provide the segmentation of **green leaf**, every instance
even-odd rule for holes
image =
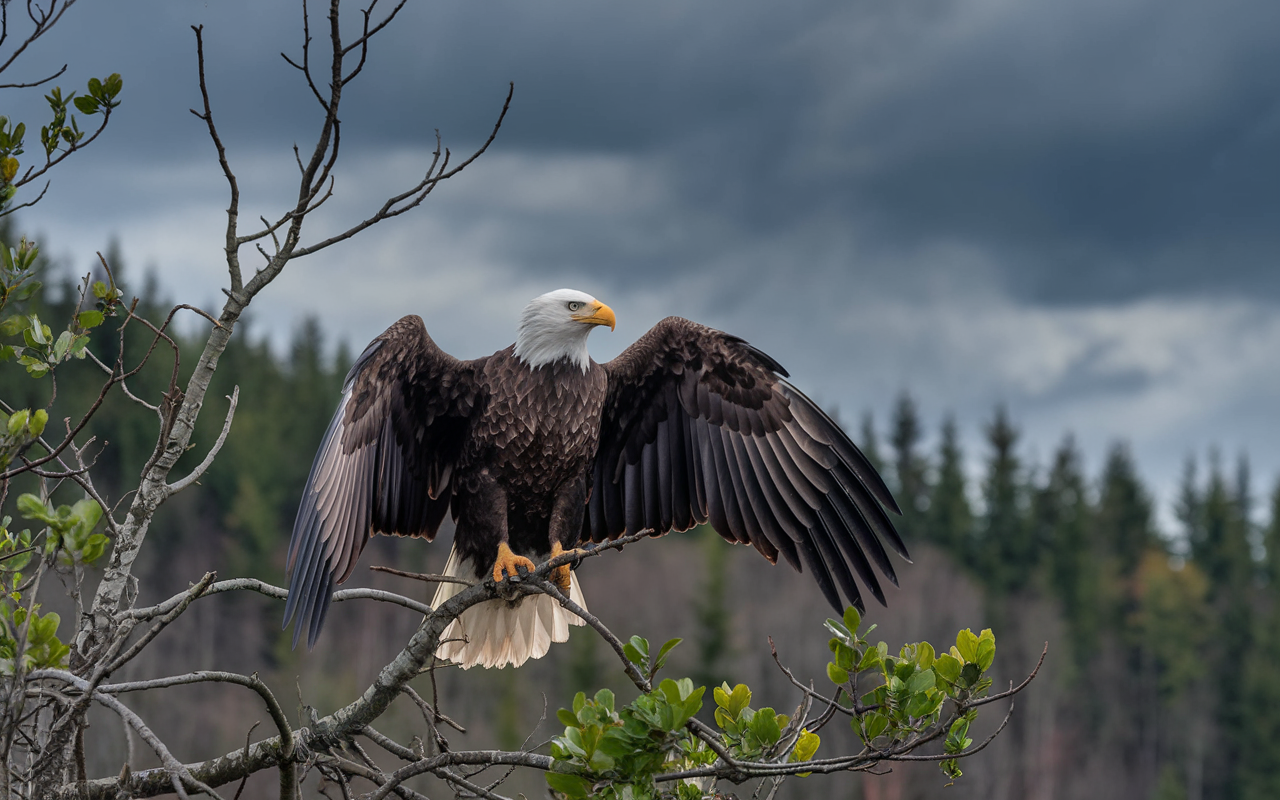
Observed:
[[[917,649],[916,663],[922,669],[929,669],[933,666],[936,656],[933,646],[928,642],[920,642]]]
[[[744,684],[738,684],[732,689],[726,709],[735,720],[749,704],[752,696],[750,689]]]
[[[55,643],[50,646],[49,653],[44,666],[53,667],[64,667],[70,652],[70,646],[62,643]]]
[[[49,344],[45,328],[36,314],[29,315],[30,325],[26,328],[26,332],[30,334],[33,346],[38,345],[45,345]]]
[[[24,493],[17,499],[17,507],[21,515],[27,519],[36,519],[48,523],[52,522],[53,518],[44,502],[36,495],[29,493]]]
[[[77,321],[80,326],[85,329],[91,329],[101,324],[104,319],[104,313],[96,310],[88,310],[79,312],[77,316]]]
[[[611,713],[614,711],[614,693],[610,690],[606,688],[599,690],[594,697],[596,704],[604,708]]]
[[[859,627],[861,622],[861,618],[857,609],[852,606],[848,606],[843,615],[844,626],[851,632],[856,631]]]
[[[876,667],[880,665],[881,654],[876,648],[868,648],[864,654],[857,668],[859,672]]]
[[[96,500],[89,498],[83,498],[70,507],[70,515],[79,519],[86,532],[94,528],[102,516],[102,508]]]
[[[910,679],[916,672],[915,665],[913,661],[895,659],[893,663],[894,674],[900,680],[904,682]]]
[[[682,638],[673,638],[663,644],[654,660],[653,667],[654,673],[665,664],[668,654],[678,645],[682,642]]]
[[[13,315],[0,322],[0,334],[7,336],[13,336],[24,330],[30,321],[23,315]],[[0,252],[9,252],[8,248],[0,248]]]
[[[957,634],[956,646],[961,656],[965,662],[976,662],[978,638],[970,629],[964,629]]]
[[[835,637],[847,643],[851,643],[854,638],[850,631],[842,622],[832,619],[827,619],[824,625]]]
[[[33,617],[29,632],[29,639],[32,644],[37,645],[47,644],[54,639],[60,622],[60,616],[55,612],[50,612],[37,619]]]
[[[81,560],[86,563],[91,563],[97,560],[103,553],[109,541],[108,537],[103,534],[93,534],[85,545],[81,553]]]
[[[820,744],[820,738],[817,734],[810,732],[806,729],[802,729],[790,756],[789,761],[793,762],[810,760],[815,754]]]
[[[838,643],[835,652],[835,664],[845,671],[854,669],[855,665],[855,652],[852,647],[842,643]]]
[[[930,716],[939,709],[944,699],[942,694],[934,692],[926,692],[911,696],[911,700],[907,703],[906,710],[907,715],[913,718],[921,718]]]
[[[571,798],[585,798],[589,796],[590,782],[579,776],[562,773],[546,772],[546,779],[551,789]]]
[[[53,361],[58,362],[63,360],[72,343],[73,333],[70,331],[63,331],[56,340],[53,347]]]
[[[843,685],[849,681],[849,673],[844,669],[833,663],[827,663],[827,674],[832,683],[838,686]]]
[[[781,726],[778,721],[778,716],[771,707],[758,710],[752,719],[751,728],[757,739],[766,747],[770,747],[777,742],[781,734]]]
[[[713,691],[713,698],[718,707],[724,708],[728,706],[730,697],[730,690],[726,681],[719,687],[715,687]]]
[[[884,732],[888,726],[889,722],[888,718],[883,714],[879,712],[872,712],[863,717],[863,737],[865,742],[869,743]],[[854,722],[855,727],[858,721],[856,718]]]
[[[989,629],[984,631],[982,636],[977,643],[975,660],[980,668],[984,672],[991,667],[995,654],[995,646],[994,637],[989,635],[991,633]]]
[[[945,743],[945,752],[949,754],[957,753],[962,751],[967,747],[971,740],[967,738],[967,732],[969,725],[969,720],[964,717],[959,717],[952,724],[947,735]]]
[[[906,685],[907,691],[912,694],[917,694],[935,688],[936,680],[934,671],[930,669],[928,670],[921,670],[909,678]]]
[[[557,719],[567,727],[579,727],[579,722],[573,713],[566,709],[559,709],[557,712]]]
[[[958,681],[962,669],[962,665],[955,657],[948,653],[938,656],[934,663],[933,668],[941,678],[948,682],[953,683]]]
[[[680,700],[685,700],[689,698],[694,694],[695,688],[691,679],[687,678],[681,678],[675,681],[678,691],[678,696]]]
[[[641,637],[637,636],[632,636],[629,643],[624,644],[624,654],[631,663],[642,668],[646,666],[648,658],[648,642]]]

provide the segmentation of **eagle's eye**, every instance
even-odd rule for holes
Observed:
[[[572,312],[576,312],[582,308],[583,304],[582,302],[574,301],[568,303],[568,309]]]

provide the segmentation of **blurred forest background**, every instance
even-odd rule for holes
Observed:
[[[1280,494],[1253,484],[1245,454],[1226,464],[1217,453],[1188,458],[1172,530],[1162,530],[1141,470],[1119,441],[1097,471],[1087,471],[1069,433],[1058,444],[1020,440],[1017,420],[998,407],[987,420],[921,420],[905,394],[888,420],[843,420],[855,439],[881,467],[905,513],[899,524],[915,561],[900,568],[901,588],[866,616],[889,646],[924,639],[945,650],[958,627],[995,629],[998,681],[1023,679],[1048,641],[1050,654],[1039,677],[1020,698],[1010,727],[989,749],[961,765],[967,774],[951,788],[935,765],[899,765],[887,774],[793,778],[782,793],[788,797],[892,799],[923,798],[1156,798],[1160,800],[1280,797]],[[198,489],[180,495],[161,510],[142,556],[139,603],[152,603],[184,589],[208,570],[283,584],[285,552],[297,500],[356,343],[325,341],[323,319],[299,328],[288,351],[276,352],[246,324],[224,354],[210,397],[221,399],[239,384],[240,405],[227,444]],[[768,654],[772,636],[783,664],[823,686],[828,653],[822,621],[832,614],[809,579],[697,530],[590,560],[579,572],[589,608],[621,636],[686,637],[665,673],[709,684],[747,682],[761,704],[788,710],[800,699]],[[198,603],[118,679],[131,680],[201,668],[259,672],[283,700],[298,697],[324,714],[361,691],[413,632],[419,620],[403,608],[365,601],[337,604],[314,652],[291,651],[280,625],[283,604],[249,593],[220,595]],[[543,742],[559,731],[553,715],[578,691],[610,686],[629,700],[628,683],[605,644],[579,628],[567,643],[520,671],[444,670],[417,687],[468,730],[450,734],[456,746],[511,748]],[[133,706],[186,762],[243,747],[249,724],[265,718],[254,694],[208,683],[153,693]],[[156,432],[154,417],[115,391],[91,423],[100,451],[94,480],[114,504],[149,456]],[[448,527],[437,542],[377,539],[363,563],[438,572],[448,550]],[[51,426],[87,407],[102,384],[91,363],[73,361],[60,370]],[[138,313],[158,322],[171,307],[157,283],[105,252],[126,295],[142,297]],[[51,387],[8,366],[0,374],[0,395],[13,406],[42,406]],[[65,319],[76,296],[71,271],[50,268],[37,313]],[[91,777],[119,772],[127,736],[98,731],[89,766]],[[350,585],[375,585],[427,600],[433,587],[360,569]],[[225,406],[211,398],[201,417],[192,458],[203,454],[221,427]],[[129,388],[155,403],[172,362],[157,357]],[[959,426],[982,426],[981,474],[968,474]],[[818,757],[859,748],[849,729],[825,729]],[[404,734],[422,723],[407,703],[384,718],[386,733]],[[104,325],[92,347],[109,364],[118,342]],[[268,772],[251,782],[245,796],[272,796],[275,777]],[[138,329],[124,343],[134,364],[151,338]],[[510,790],[546,796],[537,775]],[[993,728],[1005,710],[988,708],[976,732]],[[47,607],[63,610],[56,585],[47,590]],[[101,714],[94,725],[119,729],[119,721]],[[177,338],[190,362],[198,344]]]

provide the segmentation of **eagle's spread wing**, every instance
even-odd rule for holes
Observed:
[[[463,445],[477,398],[475,371],[481,361],[460,361],[442,351],[430,338],[420,317],[407,315],[374,340],[357,359],[345,381],[341,401],[318,449],[300,504],[289,548],[290,587],[284,618],[286,628],[296,612],[295,647],[302,628],[308,629],[308,646],[313,645],[325,618],[334,585],[347,580],[365,543],[372,533],[433,537],[450,504],[452,474]]]
[[[606,367],[609,381],[585,532],[595,542],[649,529],[661,534],[707,521],[729,541],[749,543],[774,563],[780,553],[797,570],[808,566],[831,605],[840,608],[837,586],[855,606],[864,607],[853,573],[882,604],[885,598],[871,564],[896,585],[897,579],[882,542],[907,559],[907,552],[884,509],[900,513],[888,489],[869,461],[826,414],[785,379],[786,371],[772,359],[740,339],[684,319],[665,318]]]

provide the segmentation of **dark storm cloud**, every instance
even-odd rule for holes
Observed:
[[[495,87],[516,79],[518,100],[502,146],[523,151],[593,151],[653,157],[675,188],[665,211],[688,222],[673,244],[686,255],[729,239],[765,240],[801,225],[813,226],[816,249],[853,234],[867,247],[891,250],[952,238],[986,250],[999,264],[1006,288],[1035,303],[1113,301],[1158,294],[1208,291],[1280,297],[1275,261],[1280,241],[1280,6],[1259,2],[1216,4],[1151,2],[1122,4],[810,3],[781,9],[775,4],[710,4],[493,6],[482,16],[463,6],[417,6],[425,32],[422,41],[398,40],[371,76],[361,107],[370,118],[396,108],[396,124],[366,128],[365,135],[404,141],[445,120],[475,136],[493,116]],[[669,273],[680,269],[661,248],[620,248],[610,227],[548,228],[533,218],[518,238],[521,259],[552,270],[570,259]],[[421,75],[423,102],[412,101],[395,75]]]
[[[542,271],[610,263],[624,281],[639,271],[671,274],[709,256],[725,239],[763,242],[804,224],[815,252],[841,248],[848,237],[887,255],[931,241],[960,241],[989,253],[1007,290],[1035,303],[1113,301],[1164,293],[1235,292],[1279,298],[1280,186],[1280,6],[1269,2],[988,3],[912,0],[896,3],[806,2],[524,3],[410,3],[399,26],[381,37],[346,105],[344,139],[350,151],[423,143],[437,127],[456,154],[477,145],[495,118],[508,81],[517,82],[516,102],[494,152],[615,154],[640,159],[663,174],[671,195],[638,224],[652,236],[627,243],[622,224],[577,217],[549,225],[545,213],[530,209],[508,232],[512,257]],[[110,142],[122,152],[145,147],[149,157],[204,159],[210,146],[187,107],[196,103],[191,23],[204,23],[214,103],[232,153],[265,149],[286,152],[318,114],[278,52],[299,55],[298,8],[294,3],[135,3],[76,7],[57,48],[36,54],[48,64],[70,59],[72,75],[122,71],[129,94]],[[922,264],[906,270],[860,266],[872,281],[908,285],[930,272],[961,267]],[[789,269],[816,256],[800,252]]]

